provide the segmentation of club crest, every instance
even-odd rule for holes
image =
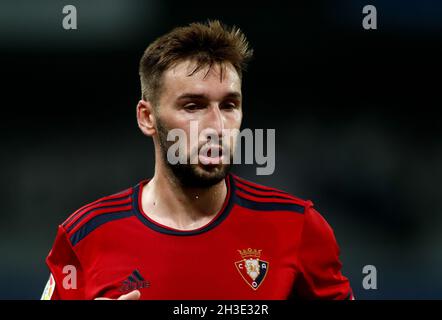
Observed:
[[[262,250],[247,248],[249,249],[237,250],[243,259],[234,263],[242,277],[250,286],[252,289],[257,290],[263,281],[267,273],[269,264],[267,261],[260,260],[261,252]]]

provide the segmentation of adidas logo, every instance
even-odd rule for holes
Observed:
[[[144,288],[148,288],[150,285],[149,281],[146,281],[141,275],[138,270],[134,270],[131,275],[129,275],[127,279],[123,281],[123,283],[120,289],[121,292],[129,292],[138,289]]]

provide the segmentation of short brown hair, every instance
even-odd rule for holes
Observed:
[[[142,100],[151,101],[154,105],[158,102],[161,80],[164,71],[179,62],[189,59],[196,61],[196,66],[189,76],[206,66],[210,67],[215,63],[222,65],[227,62],[231,62],[241,79],[242,73],[253,54],[253,50],[251,49],[245,36],[239,28],[235,27],[227,27],[217,20],[211,21],[210,20],[206,23],[192,23],[187,26],[175,28],[170,32],[160,37],[148,46],[141,59],[139,67],[139,73],[141,82]]]

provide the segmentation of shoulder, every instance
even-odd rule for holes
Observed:
[[[301,219],[296,221],[303,221],[302,233],[304,240],[313,239],[310,241],[322,243],[326,242],[335,243],[334,231],[322,214],[318,212],[311,200],[305,200],[284,191],[252,182],[239,177],[232,174],[236,202],[241,206],[251,210],[269,212],[289,212],[296,213]]]
[[[291,211],[302,214],[307,213],[314,203],[310,200],[305,200],[286,192],[276,188],[270,187],[255,183],[232,174],[232,179],[234,187],[235,196],[239,205],[246,207],[253,210],[264,211]]]
[[[132,215],[134,188],[132,187],[119,192],[99,199],[83,206],[70,215],[61,225],[62,228],[73,245],[77,243],[90,232],[105,223]]]

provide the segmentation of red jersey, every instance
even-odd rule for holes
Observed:
[[[155,222],[146,215],[141,206],[142,187],[149,181],[143,181],[136,186],[119,193],[98,200],[81,208],[70,216],[59,228],[53,247],[46,260],[52,275],[42,298],[61,299],[93,299],[97,297],[116,298],[135,289],[141,290],[141,299],[305,299],[348,299],[353,297],[348,279],[342,275],[338,246],[331,228],[320,214],[314,209],[311,201],[305,201],[279,190],[259,185],[230,174],[226,177],[227,195],[221,211],[207,224],[197,229],[187,231],[177,230]]]

